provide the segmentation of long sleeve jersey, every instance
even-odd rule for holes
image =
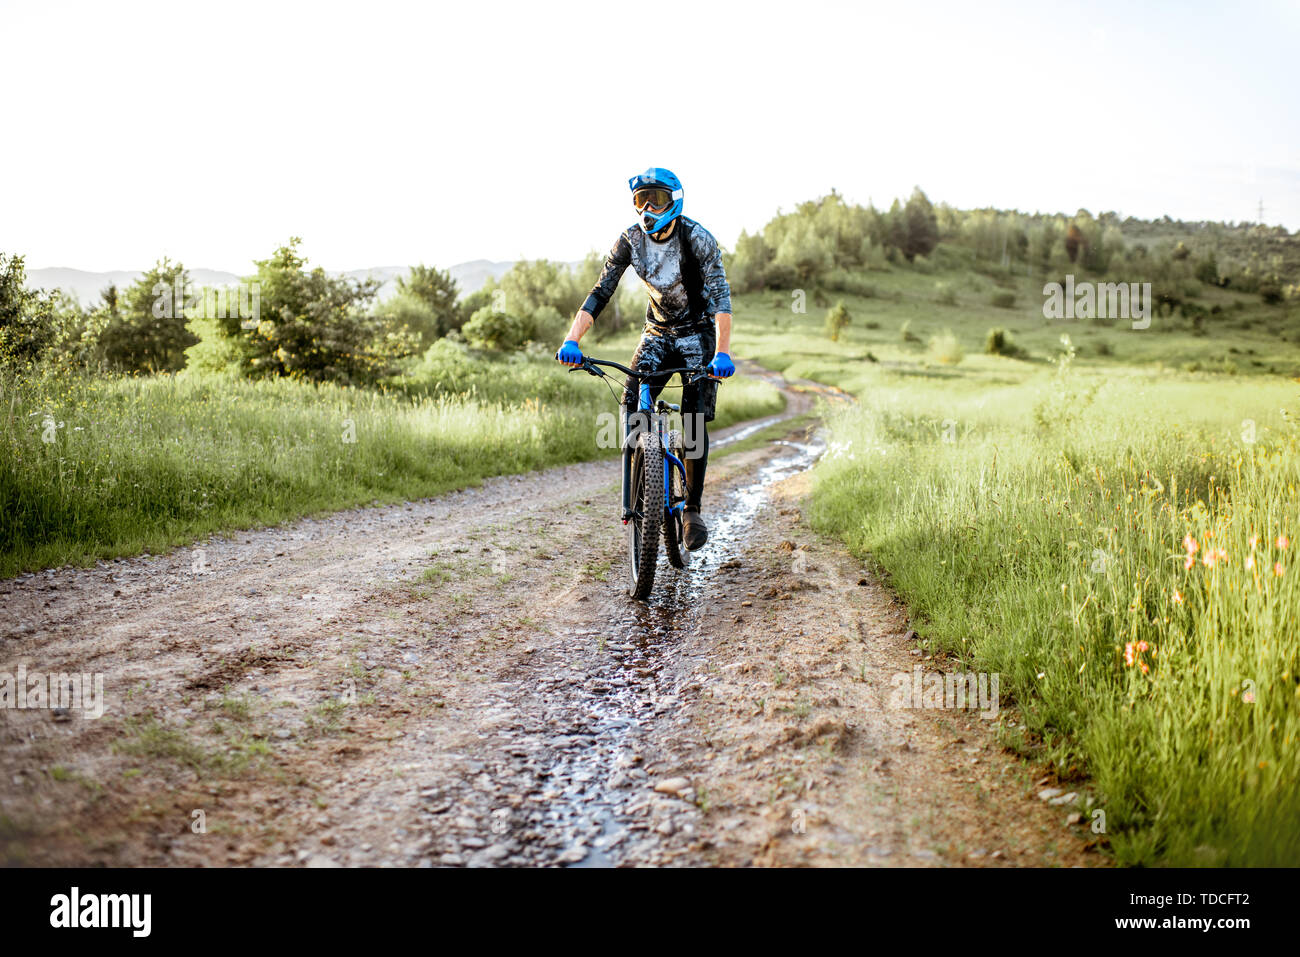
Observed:
[[[624,271],[630,265],[647,287],[649,298],[646,320],[648,329],[661,334],[677,334],[711,321],[716,313],[731,313],[730,291],[722,261],[721,251],[714,237],[697,222],[682,216],[669,239],[658,242],[636,225],[630,227],[618,237],[606,260],[597,282],[583,305],[584,310],[596,318],[613,296]]]

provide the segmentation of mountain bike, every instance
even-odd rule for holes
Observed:
[[[680,406],[660,400],[652,402],[646,378],[679,374],[693,383],[709,374],[701,367],[656,370],[640,373],[616,362],[585,357],[581,365],[571,368],[604,378],[608,375],[602,367],[614,369],[638,383],[638,411],[630,416],[624,406],[621,414],[622,458],[622,522],[627,529],[628,595],[642,601],[650,595],[654,583],[661,535],[670,565],[680,569],[689,566],[690,554],[683,542],[683,512],[688,493],[685,464],[685,446],[682,431],[670,428],[669,413],[680,412]]]

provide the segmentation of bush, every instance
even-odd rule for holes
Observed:
[[[995,292],[990,298],[990,303],[995,307],[1009,309],[1015,307],[1016,298],[1015,294],[1010,292]]]
[[[919,337],[911,331],[911,319],[904,321],[900,327],[900,339],[905,343],[915,343],[920,341]]]
[[[466,340],[475,347],[496,351],[510,351],[522,348],[533,336],[532,323],[521,318],[497,311],[488,305],[475,312],[461,330]]]
[[[847,293],[864,298],[875,298],[878,294],[877,286],[860,275],[848,272],[842,269],[837,269],[830,272],[824,281],[825,288],[833,292]]]
[[[948,283],[941,282],[936,284],[936,302],[943,305],[954,306],[958,303],[956,292]]]
[[[945,329],[941,334],[932,336],[929,342],[928,354],[931,359],[941,364],[954,366],[959,364],[964,357],[965,353],[959,341],[951,331]]]
[[[825,329],[831,341],[838,341],[842,331],[850,323],[851,317],[842,299],[826,312]]]
[[[986,335],[984,350],[985,354],[1017,358],[1024,355],[1023,350],[1014,343],[1011,333],[1002,327],[994,327],[989,329]]]
[[[24,259],[20,256],[7,257],[0,252],[0,364],[17,367],[36,363],[55,342],[58,336],[52,303],[47,296],[26,289]]]

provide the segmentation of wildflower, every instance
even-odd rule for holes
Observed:
[[[1140,663],[1140,668],[1143,674],[1148,674],[1150,669],[1147,663],[1144,661]]]
[[[1274,575],[1277,577],[1282,577],[1284,573],[1283,565],[1279,562],[1276,562],[1273,569]]]
[[[1145,640],[1140,640],[1136,646],[1138,652],[1144,652],[1148,650],[1150,646],[1148,644]]]
[[[1249,543],[1252,550],[1256,548],[1260,537],[1256,534],[1249,539]]]
[[[1195,560],[1191,554],[1189,554],[1186,559],[1184,565],[1185,570],[1189,570],[1195,565]]]
[[[1184,537],[1183,544],[1189,555],[1194,554],[1198,549],[1198,545],[1195,539],[1189,534]]]
[[[1247,570],[1253,570],[1255,566],[1255,559],[1253,554],[1246,559],[1245,566]]]
[[[1276,542],[1277,548],[1285,550],[1289,545],[1289,539],[1286,535],[1281,535],[1277,538]]]
[[[1178,604],[1183,604],[1183,597],[1179,591],[1175,588],[1173,596],[1173,603]]]
[[[1241,700],[1245,703],[1254,703],[1255,699],[1254,691],[1250,690],[1247,690],[1242,693]]]
[[[1124,654],[1126,667],[1132,667],[1135,661],[1135,648],[1134,643],[1130,642],[1125,645]]]

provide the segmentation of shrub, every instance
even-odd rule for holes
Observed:
[[[1010,292],[995,292],[990,298],[990,304],[996,307],[1009,309],[1014,307],[1016,300],[1015,294]]]
[[[1011,333],[1002,327],[993,327],[988,330],[985,340],[984,353],[991,355],[998,355],[1015,358],[1023,356],[1024,352],[1013,340]]]
[[[842,269],[837,269],[830,272],[824,282],[825,288],[831,291],[851,294],[866,298],[875,298],[878,294],[878,289],[876,285],[861,276]]]
[[[956,293],[949,283],[940,282],[936,284],[936,302],[943,305],[956,306],[958,301]]]
[[[960,342],[950,330],[945,330],[940,334],[932,336],[929,342],[928,353],[929,357],[940,364],[955,366],[961,362],[965,354]]]
[[[919,337],[911,331],[911,319],[905,321],[901,324],[899,332],[901,341],[905,343],[914,343],[920,341]]]
[[[37,362],[58,338],[54,313],[49,296],[26,289],[24,259],[20,256],[7,257],[0,252],[0,363],[12,366],[21,366]]]
[[[842,331],[851,322],[851,317],[843,301],[839,300],[828,310],[825,321],[825,329],[831,341],[838,341]]]
[[[475,347],[496,351],[507,351],[520,349],[532,337],[532,324],[528,321],[504,312],[495,311],[488,305],[475,312],[461,330],[466,340]]]

